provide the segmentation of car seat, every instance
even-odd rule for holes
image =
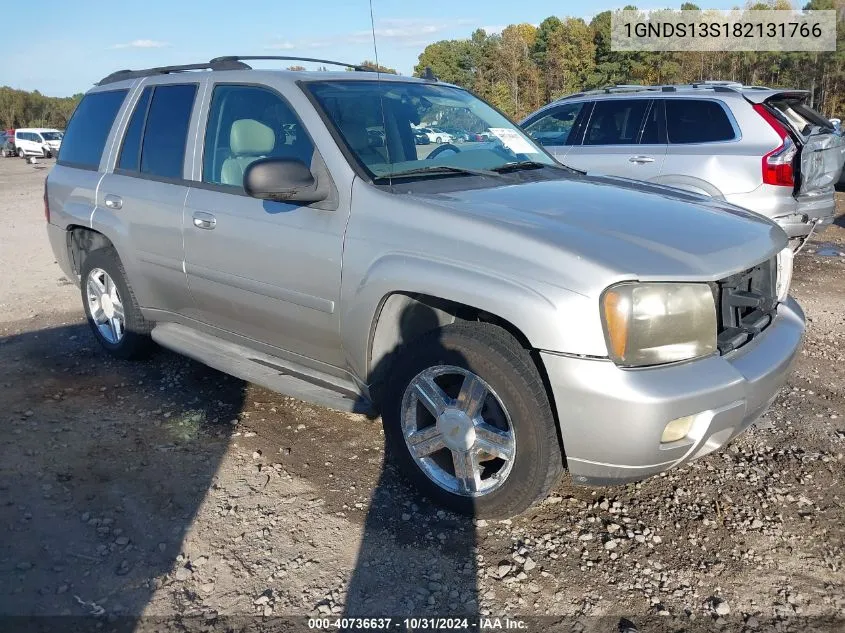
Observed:
[[[222,184],[242,186],[245,170],[254,161],[265,157],[274,149],[276,136],[271,127],[252,119],[241,119],[233,122],[230,133],[230,156],[224,161],[221,171],[221,180]]]

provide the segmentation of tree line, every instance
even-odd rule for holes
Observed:
[[[82,99],[82,94],[78,94],[71,97],[50,97],[43,95],[38,90],[31,92],[14,89],[3,85],[0,89],[0,130],[25,127],[40,127],[64,129],[77,104]]]
[[[838,5],[842,0],[810,0],[803,9],[839,9],[837,28],[837,51],[821,53],[787,52],[614,52],[610,45],[611,11],[600,12],[588,23],[581,18],[549,16],[538,25],[514,24],[493,35],[477,28],[468,39],[444,40],[428,45],[420,55],[413,74],[420,77],[429,66],[439,79],[471,89],[517,120],[554,99],[574,92],[617,84],[641,84],[686,83],[711,79],[738,81],[745,84],[806,89],[811,92],[810,101],[822,113],[829,117],[845,115],[845,12]],[[83,94],[60,98],[0,86],[0,129],[24,127],[52,127],[63,129]],[[768,0],[747,5],[748,10],[793,8],[788,0]],[[365,59],[361,65],[387,73],[396,73],[395,69]],[[683,3],[680,8],[686,10],[699,9],[694,3]],[[304,70],[303,66],[290,66],[290,70]]]
[[[558,97],[580,91],[619,84],[663,84],[686,83],[715,79],[737,81],[744,84],[806,89],[811,91],[811,103],[826,116],[842,115],[845,110],[845,20],[840,9],[837,26],[837,51],[823,53],[783,52],[613,52],[610,45],[611,11],[600,12],[588,23],[578,17],[548,17],[536,27],[530,24],[513,24],[496,34],[488,34],[482,29],[476,29],[468,39],[443,40],[426,46],[413,73],[420,77],[429,66],[439,79],[471,89],[517,120]],[[788,0],[769,0],[745,6],[749,10],[792,9]],[[837,0],[810,0],[803,9],[837,9]],[[698,10],[699,6],[684,2],[681,10]]]

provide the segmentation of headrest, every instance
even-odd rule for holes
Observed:
[[[270,127],[252,119],[243,119],[235,121],[232,125],[230,135],[230,151],[237,155],[259,155],[266,154],[272,151],[275,145],[275,134]]]

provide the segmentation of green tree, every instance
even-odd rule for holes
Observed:
[[[430,67],[436,76],[443,81],[467,87],[473,84],[474,75],[473,70],[474,64],[471,41],[465,40],[444,40],[428,45],[419,57],[419,61],[414,70],[414,75],[419,77],[424,73],[426,68]]]
[[[396,69],[377,64],[373,61],[369,60],[365,60],[359,64],[359,66],[377,71],[381,73],[392,74],[399,74]],[[347,68],[350,71],[354,69]]]

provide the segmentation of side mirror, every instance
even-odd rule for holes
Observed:
[[[252,162],[245,171],[243,182],[244,189],[249,196],[262,199],[284,202],[301,202],[310,203],[322,201],[328,197],[328,191],[321,188],[309,169],[303,162],[294,159],[272,158],[264,158]]]

